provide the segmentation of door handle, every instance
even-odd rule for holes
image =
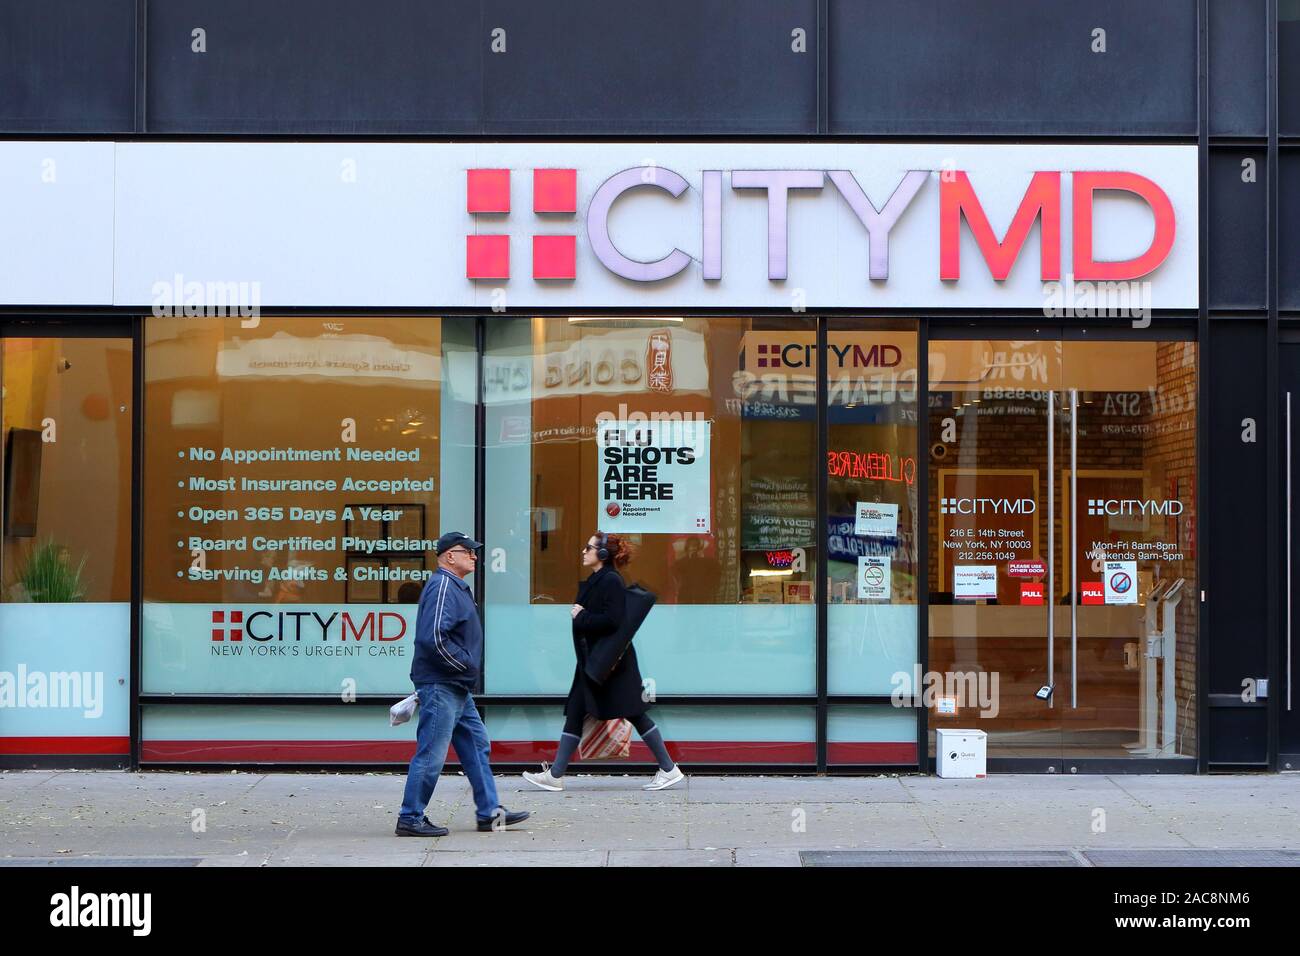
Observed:
[[[1287,390],[1285,410],[1286,442],[1286,492],[1287,512],[1286,535],[1286,664],[1287,708],[1289,713],[1292,709],[1292,594],[1293,590],[1292,577],[1292,438],[1291,415],[1291,392]]]
[[[1078,515],[1077,500],[1077,441],[1078,389],[1070,389],[1070,396],[1070,538],[1071,601],[1071,709],[1077,708],[1077,649],[1078,559],[1077,538]]]
[[[1054,450],[1055,424],[1055,392],[1047,390],[1047,423],[1046,427],[1047,445],[1047,579],[1046,591],[1047,619],[1047,687],[1053,687],[1055,682],[1054,667],[1054,630],[1055,608],[1054,563],[1054,497],[1055,473]],[[1048,694],[1048,708],[1055,708],[1054,694]]]

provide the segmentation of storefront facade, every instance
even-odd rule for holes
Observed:
[[[1300,744],[1290,705],[1290,391],[1289,309],[1300,289],[1278,261],[1291,156],[1279,141],[1276,90],[1264,97],[1260,126],[1211,143],[1206,4],[1170,4],[1160,29],[1190,32],[1190,58],[1156,68],[1190,81],[1191,114],[1172,93],[1163,117],[1043,122],[1037,133],[933,121],[895,138],[825,103],[865,103],[834,70],[834,29],[858,14],[823,1],[760,16],[812,16],[814,128],[757,122],[693,136],[670,124],[605,130],[599,122],[372,129],[368,140],[324,128],[251,129],[223,118],[168,125],[177,66],[163,57],[159,92],[132,109],[135,127],[72,140],[16,123],[0,146],[1,302],[0,762],[10,766],[400,766],[414,749],[409,727],[389,727],[386,708],[408,691],[415,607],[440,531],[462,529],[486,542],[474,585],[487,636],[480,702],[503,769],[549,758],[573,666],[568,620],[584,542],[596,528],[629,536],[637,554],[627,573],[659,596],[636,646],[658,723],[687,767],[808,773],[930,770],[938,728],[985,730],[991,771],[1183,773],[1232,768],[1288,769]],[[1220,31],[1276,64],[1278,8],[1258,8],[1260,38]],[[1251,232],[1257,203],[1266,268],[1260,277],[1231,242]]]

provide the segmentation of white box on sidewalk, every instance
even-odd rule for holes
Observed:
[[[937,773],[939,777],[952,778],[982,778],[986,776],[987,735],[984,731],[972,730],[938,729],[936,735]]]

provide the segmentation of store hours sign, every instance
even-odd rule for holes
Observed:
[[[710,533],[710,422],[681,418],[679,414],[670,418],[635,421],[598,418],[596,425],[598,456],[598,503],[597,526],[611,533],[700,534]]]

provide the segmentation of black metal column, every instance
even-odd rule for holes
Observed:
[[[929,489],[928,485],[929,447],[929,394],[928,372],[929,318],[921,318],[917,332],[917,368],[916,391],[917,426],[916,513],[917,528],[915,536],[917,561],[913,579],[917,582],[917,657],[922,675],[929,671],[928,619],[929,578],[928,573],[929,531]],[[923,773],[928,772],[928,711],[923,705],[922,687],[914,687],[911,705],[916,713],[917,769]]]
[[[1270,693],[1266,699],[1268,731],[1267,736],[1268,767],[1272,772],[1279,769],[1281,709],[1279,705],[1280,695],[1292,676],[1281,669],[1281,633],[1286,624],[1281,606],[1281,574],[1285,573],[1285,557],[1281,555],[1281,536],[1291,516],[1285,512],[1279,489],[1281,475],[1280,442],[1285,440],[1281,426],[1281,400],[1279,378],[1279,285],[1278,271],[1280,158],[1278,143],[1278,0],[1267,0],[1267,68],[1266,89],[1267,111],[1267,233],[1266,299],[1267,315],[1266,348],[1266,462],[1267,512],[1273,532],[1267,536],[1266,566],[1280,571],[1266,576],[1267,599],[1267,671],[1281,676],[1270,682]]]
[[[828,641],[827,633],[828,568],[827,547],[828,513],[828,475],[826,466],[828,447],[827,317],[819,316],[816,321],[816,350],[817,360],[816,403],[817,453],[815,466],[816,490],[817,535],[815,539],[816,663],[816,737],[817,773],[826,774],[828,762]]]
[[[142,741],[142,717],[140,700],[142,664],[142,615],[144,562],[143,490],[145,430],[144,423],[144,316],[136,316],[132,322],[132,467],[132,481],[130,531],[132,536],[131,553],[130,663],[128,670],[130,685],[129,733],[130,737],[130,766],[132,770],[139,770]]]
[[[1198,378],[1196,515],[1197,592],[1189,596],[1196,602],[1198,630],[1196,679],[1198,724],[1197,747],[1198,771],[1205,772],[1208,768],[1209,684],[1208,652],[1212,613],[1203,596],[1209,597],[1203,572],[1207,566],[1203,529],[1209,494],[1207,438],[1209,434],[1208,399],[1210,392],[1210,364],[1202,359]],[[1198,131],[1198,297],[1197,340],[1202,356],[1209,341],[1208,269],[1207,264],[1209,205],[1209,110],[1208,87],[1209,61],[1209,0],[1198,0],[1198,69],[1197,73]]]

